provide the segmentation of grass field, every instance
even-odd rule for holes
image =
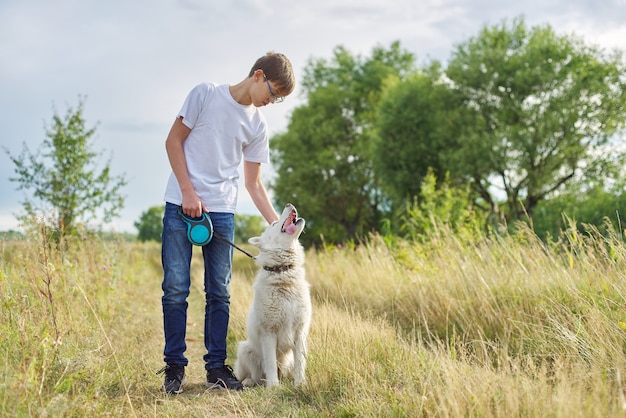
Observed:
[[[50,250],[41,235],[18,241],[0,241],[0,416],[213,417],[217,416],[302,417],[613,417],[626,415],[626,251],[620,232],[607,235],[567,233],[558,244],[545,245],[524,229],[516,235],[466,240],[442,230],[425,244],[395,244],[392,250],[377,236],[366,245],[308,252],[306,265],[314,302],[314,315],[309,341],[308,383],[296,389],[288,381],[274,389],[257,388],[233,393],[204,390],[202,269],[198,250],[193,262],[193,287],[189,302],[187,387],[182,395],[168,396],[159,391],[163,378],[154,374],[162,365],[161,269],[159,244],[91,239],[72,244],[64,252]],[[236,254],[232,286],[229,363],[234,364],[237,341],[244,339],[246,315],[251,302],[254,265],[243,255]]]

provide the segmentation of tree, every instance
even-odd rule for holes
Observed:
[[[549,236],[558,237],[560,233],[571,227],[571,221],[575,222],[579,232],[585,233],[585,225],[592,225],[599,229],[604,231],[610,223],[614,231],[624,231],[624,219],[626,204],[626,178],[623,176],[607,189],[598,186],[590,187],[586,185],[581,185],[575,182],[566,186],[564,191],[557,196],[545,200],[539,203],[533,213],[532,223],[533,229],[538,236],[545,239]]]
[[[388,49],[376,47],[369,58],[355,57],[343,47],[337,47],[330,62],[324,59],[312,60],[308,63],[302,84],[309,103],[294,109],[287,132],[272,138],[272,158],[278,175],[272,186],[277,206],[281,206],[288,202],[295,203],[307,220],[307,234],[301,238],[306,245],[320,242],[322,238],[328,242],[339,242],[355,238],[377,228],[380,220],[380,197],[372,163],[373,141],[376,106],[385,81],[391,76],[402,77],[412,69],[414,58],[412,54],[402,50],[397,42]]]
[[[138,239],[143,242],[148,241],[154,241],[161,242],[161,237],[163,229],[162,221],[164,210],[164,206],[162,205],[151,207],[140,215],[140,219],[133,224],[138,229]]]
[[[255,215],[251,215],[237,214],[235,217],[235,243],[247,243],[249,238],[261,235],[264,230],[266,225],[265,220],[261,216]]]
[[[100,210],[106,223],[117,215],[125,202],[119,191],[127,183],[123,175],[115,177],[110,174],[110,159],[100,171],[96,170],[96,159],[102,154],[92,151],[90,141],[95,132],[95,128],[87,129],[83,115],[83,101],[81,98],[76,109],[68,108],[64,119],[54,112],[51,126],[46,130],[46,137],[34,155],[24,142],[20,156],[12,156],[5,150],[14,164],[17,176],[9,179],[18,184],[18,190],[32,190],[33,197],[22,202],[26,214],[17,218],[25,222],[33,216],[41,216],[61,235],[75,233],[78,221],[86,221],[84,215],[91,214],[95,217]]]
[[[458,132],[462,129],[464,113],[460,95],[444,81],[440,63],[434,62],[430,67],[422,71],[416,72],[402,81],[397,81],[389,84],[378,104],[378,115],[376,123],[378,134],[374,156],[374,163],[383,193],[395,208],[402,208],[406,202],[419,195],[427,173],[431,172],[439,183],[448,178],[453,184],[454,167],[450,167],[447,154],[459,146]]]
[[[514,219],[530,214],[539,202],[562,189],[564,185],[576,178],[596,182],[600,179],[611,178],[624,166],[624,154],[611,149],[611,138],[623,131],[626,119],[626,66],[621,53],[608,54],[572,36],[557,36],[549,26],[528,29],[522,19],[515,19],[511,25],[485,27],[478,36],[459,46],[452,56],[446,74],[462,97],[473,122],[465,124],[459,134],[459,147],[449,154],[448,159],[457,172],[461,172],[493,210],[497,210],[498,190],[504,191],[510,216]]]
[[[418,194],[413,196],[412,200],[404,200],[404,206],[397,210],[393,221],[389,221],[389,231],[413,241],[428,239],[443,225],[458,233],[462,231],[470,236],[476,236],[476,232],[480,230],[483,223],[479,215],[473,210],[471,202],[469,188],[461,189],[453,187],[447,175],[442,179],[437,179],[432,171],[428,171],[424,177]]]

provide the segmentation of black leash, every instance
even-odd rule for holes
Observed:
[[[217,238],[230,245],[249,257],[254,260],[256,258],[255,257],[251,255],[251,254],[239,247],[237,245],[218,234],[217,232],[213,231],[213,236]]]
[[[187,233],[187,237],[192,244],[198,246],[203,246],[209,243],[213,237],[215,237],[235,248],[254,260],[255,257],[214,231],[212,222],[207,212],[203,212],[199,218],[192,218],[184,214],[181,207],[178,208],[178,213],[181,218],[188,226]]]
[[[213,232],[213,236],[219,239],[235,248],[254,260],[256,258],[232,242],[223,237],[214,231]],[[291,265],[273,266],[263,266],[264,270],[275,272],[284,272],[294,267],[295,266]]]

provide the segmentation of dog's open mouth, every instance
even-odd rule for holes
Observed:
[[[281,232],[283,232],[291,235],[295,233],[297,229],[296,223],[298,222],[297,212],[295,208],[293,208],[289,214],[287,218],[283,224],[281,230]]]

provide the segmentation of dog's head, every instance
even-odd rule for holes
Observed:
[[[291,247],[292,243],[297,241],[305,226],[305,219],[298,217],[297,209],[291,204],[287,204],[284,209],[278,221],[274,223],[266,229],[260,237],[253,237],[249,239],[249,242],[261,249],[278,249]]]

